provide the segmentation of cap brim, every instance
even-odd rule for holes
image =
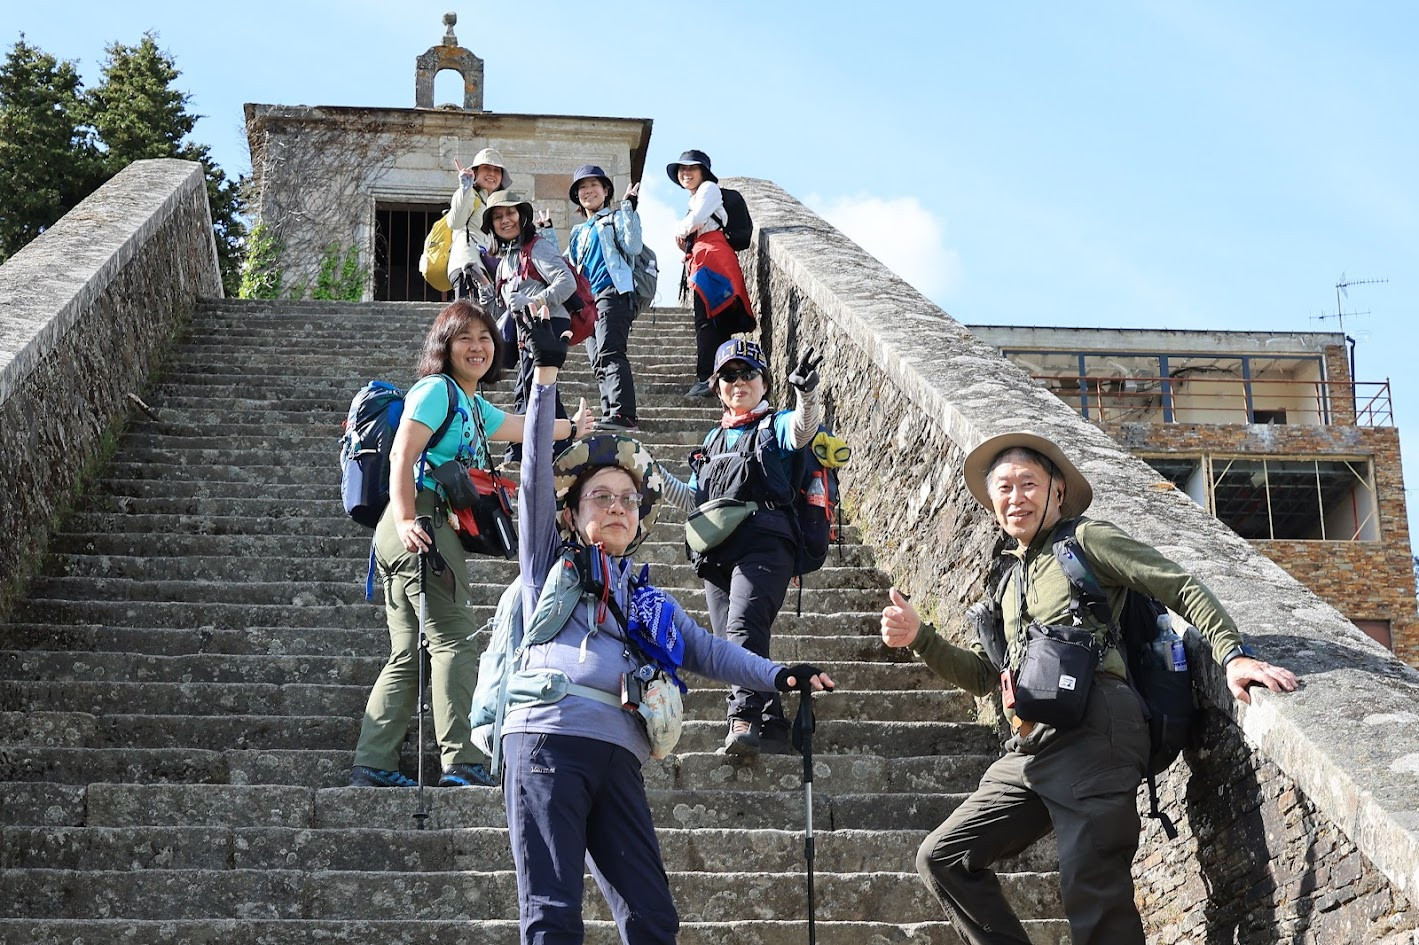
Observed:
[[[1072,518],[1082,514],[1091,504],[1093,495],[1090,483],[1054,442],[1042,436],[1026,432],[1012,432],[988,438],[968,453],[963,464],[963,472],[969,492],[988,511],[994,512],[986,480],[986,476],[993,460],[1005,450],[1018,447],[1032,449],[1050,459],[1062,473],[1065,483],[1065,499],[1061,508],[1061,518]]]

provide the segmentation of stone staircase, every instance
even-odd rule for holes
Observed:
[[[42,572],[0,634],[0,942],[33,943],[513,943],[518,940],[515,884],[497,789],[429,789],[430,830],[415,829],[416,790],[345,787],[363,703],[388,650],[381,609],[362,600],[369,534],[344,517],[337,500],[336,439],[350,396],[369,377],[407,383],[434,305],[216,302],[204,303],[149,400],[158,419],[138,415],[83,504],[59,529]],[[993,732],[971,722],[972,700],[877,640],[876,623],[888,581],[850,528],[843,552],[804,582],[800,617],[793,588],[775,629],[774,658],[818,661],[842,687],[817,703],[815,800],[817,934],[824,945],[960,942],[913,870],[915,846],[974,785],[997,750]],[[646,780],[688,945],[774,945],[807,940],[801,758],[772,756],[741,764],[714,753],[724,734],[722,687],[702,682],[687,695],[687,727],[676,756],[646,765]],[[715,408],[680,396],[694,377],[689,313],[662,309],[637,323],[631,350],[647,445],[683,476],[686,456],[718,416]],[[1067,943],[1050,842],[1011,863],[1002,880],[1036,943]],[[706,625],[701,587],[683,560],[678,510],[668,509],[637,557]],[[480,621],[515,571],[513,563],[480,559],[471,568]],[[605,945],[618,940],[598,891],[587,883],[588,942]],[[574,350],[562,379],[565,399],[596,398],[585,358]],[[415,770],[412,736],[403,769]]]

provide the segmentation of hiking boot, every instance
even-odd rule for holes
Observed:
[[[382,770],[356,765],[351,768],[350,786],[381,787],[418,787],[417,782],[396,770]]]
[[[460,786],[496,786],[497,782],[482,763],[476,764],[456,763],[444,769],[438,785],[443,787]]]
[[[729,731],[724,741],[723,753],[742,757],[757,755],[760,750],[760,740],[749,721],[738,719],[732,719],[729,724]]]
[[[611,415],[596,421],[593,425],[593,430],[616,433],[638,433],[641,429],[635,421],[616,415]]]
[[[712,396],[712,390],[708,381],[698,381],[688,389],[684,396],[687,398],[707,398]]]

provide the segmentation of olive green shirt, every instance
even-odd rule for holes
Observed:
[[[1149,545],[1137,541],[1110,523],[1080,518],[1076,531],[1077,539],[1107,597],[1115,623],[1120,619],[1129,588],[1153,596],[1196,627],[1211,646],[1214,659],[1220,664],[1223,657],[1244,641],[1236,625],[1207,586]],[[1056,528],[1026,549],[1017,546],[1005,553],[1021,559],[1026,576],[1025,620],[1021,622],[1016,584],[1021,569],[1012,569],[1001,594],[1001,606],[1011,665],[1018,665],[1023,644],[1023,625],[1033,621],[1043,624],[1069,624],[1070,584],[1052,551]],[[911,647],[936,674],[979,697],[997,689],[1000,677],[978,641],[966,649],[947,642],[930,624],[923,624]],[[1124,678],[1124,659],[1116,648],[1108,648],[1099,669]],[[1086,610],[1083,624],[1094,629],[1101,643],[1107,630]]]

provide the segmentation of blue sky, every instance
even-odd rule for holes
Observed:
[[[655,123],[645,188],[647,228],[661,238],[684,201],[659,169],[687,146],[709,151],[717,172],[771,178],[846,231],[964,323],[1287,331],[1332,331],[1340,276],[1389,280],[1349,290],[1347,330],[1358,339],[1358,381],[1393,380],[1395,417],[1403,436],[1411,523],[1419,518],[1419,377],[1412,375],[1419,293],[1419,129],[1412,118],[1419,95],[1419,6],[1406,3],[1152,2],[1069,4],[722,2],[715,18],[692,15],[700,7],[653,2],[524,4],[367,0],[204,7],[167,2],[20,4],[6,0],[5,47],[19,34],[95,79],[107,41],[135,42],[149,28],[176,58],[199,121],[195,134],[232,174],[247,169],[242,103],[412,106],[414,57],[440,39],[445,9],[459,13],[459,40],[486,61],[485,106],[492,111],[651,117]],[[455,97],[441,82],[439,101]]]

